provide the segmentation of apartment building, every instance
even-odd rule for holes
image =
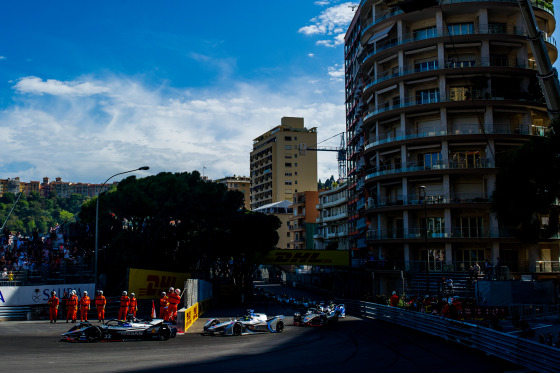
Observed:
[[[250,210],[250,188],[251,178],[247,177],[238,176],[230,176],[218,179],[214,182],[225,184],[229,190],[234,190],[241,191],[244,196],[244,205],[245,209]]]
[[[251,177],[250,205],[252,210],[264,205],[286,200],[291,201],[293,193],[303,191],[317,191],[317,156],[316,151],[308,151],[307,147],[317,145],[317,131],[315,127],[308,129],[304,127],[304,118],[282,117],[280,125],[275,127],[253,140],[253,149],[250,155],[250,171]]]
[[[319,201],[318,196],[319,195],[318,191],[305,191],[294,193],[291,207],[293,214],[289,221],[290,241],[288,249],[313,249],[313,235],[316,228],[318,215],[317,206]]]
[[[559,261],[558,240],[531,246],[514,239],[511,229],[502,225],[491,212],[489,199],[495,187],[496,175],[503,155],[532,138],[547,134],[549,119],[536,74],[536,67],[517,0],[484,1],[440,0],[440,6],[427,8],[419,12],[405,13],[399,8],[386,6],[384,1],[362,0],[345,37],[346,128],[348,143],[348,224],[354,266],[362,266],[366,258],[383,258],[403,269],[415,271],[464,271],[476,262],[496,262],[498,257],[513,272],[538,271],[538,261]],[[556,61],[558,53],[555,40],[551,37],[556,25],[551,1],[535,1],[533,7],[539,29],[545,33],[545,42],[552,62]]]
[[[339,184],[336,184],[333,188],[319,192],[319,202],[316,207],[318,215],[316,232],[314,236],[314,249],[350,250],[348,235],[348,217],[347,210],[348,206],[347,185],[346,181]]]

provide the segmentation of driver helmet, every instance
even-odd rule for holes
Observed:
[[[180,289],[175,289],[175,293],[179,295],[180,293]]]
[[[53,291],[52,290],[51,295],[55,296],[57,294],[55,293],[57,292]]]
[[[134,298],[135,294],[136,293],[131,293],[131,297],[132,295]]]
[[[162,296],[166,296],[166,292],[162,292],[161,295]]]
[[[127,291],[123,291],[122,294],[124,296],[128,295],[127,294]]]
[[[86,295],[89,293],[86,291],[84,291],[83,294]]]
[[[99,294],[102,295],[103,295],[103,291],[101,290],[99,290]]]
[[[169,290],[170,293],[173,293],[174,292],[174,288],[172,287],[170,287]]]
[[[76,295],[76,291],[74,290],[72,290],[71,293],[71,295]]]

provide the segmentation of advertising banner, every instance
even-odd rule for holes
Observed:
[[[81,296],[83,291],[87,291],[91,298],[95,295],[95,283],[89,283],[87,284],[74,284],[52,285],[28,286],[6,287],[0,287],[0,307],[5,306],[20,306],[45,305],[50,297],[51,291],[56,291],[58,297],[62,298],[64,292],[68,292],[69,295],[72,290],[76,290],[77,295]]]
[[[128,291],[135,293],[137,299],[159,299],[161,292],[167,292],[170,287],[181,289],[184,285],[186,280],[190,278],[190,274],[141,269],[129,268],[128,282]]]
[[[349,251],[327,250],[272,250],[265,258],[262,263],[264,265],[314,265],[337,266],[349,266]]]

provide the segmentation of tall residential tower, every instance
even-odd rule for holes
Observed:
[[[273,128],[255,139],[253,143],[253,149],[250,154],[251,196],[251,211],[264,205],[286,200],[292,201],[293,193],[304,191],[317,191],[317,151],[307,151],[307,147],[317,145],[317,128],[305,129],[303,118],[283,117],[280,125]]]
[[[519,242],[508,227],[504,227],[490,210],[490,197],[495,188],[496,175],[503,155],[532,138],[546,135],[550,122],[536,74],[534,60],[517,0],[441,0],[440,5],[405,14],[400,8],[387,6],[385,1],[362,0],[345,38],[346,125],[348,144],[348,213],[354,265],[361,266],[365,259],[385,259],[399,268],[419,272],[464,271],[476,262],[496,263],[498,258],[513,272],[536,272],[539,261],[559,261],[559,241],[548,241],[533,246]],[[545,43],[552,62],[556,61],[558,52],[555,41],[551,37],[556,25],[552,1],[533,1],[533,8],[539,28],[545,33]]]

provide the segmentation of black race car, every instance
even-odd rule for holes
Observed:
[[[145,320],[132,319],[127,321],[114,320],[110,320],[104,325],[99,326],[86,322],[79,323],[74,326],[66,333],[64,333],[59,341],[74,342],[122,341],[131,340],[167,340],[170,338],[175,337],[178,330],[161,319]]]
[[[339,317],[345,317],[345,309],[344,304],[336,305],[331,303],[326,306],[322,303],[313,308],[310,308],[302,312],[295,312],[294,317],[293,324],[301,326],[325,326],[331,324],[337,324]]]

